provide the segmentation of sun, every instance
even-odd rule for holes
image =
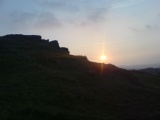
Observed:
[[[105,61],[107,58],[107,56],[105,55],[101,55],[100,57],[101,61]]]

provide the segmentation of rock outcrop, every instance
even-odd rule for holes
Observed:
[[[60,49],[63,53],[68,54],[69,54],[69,52],[68,48],[62,47]]]
[[[57,52],[59,52],[63,54],[68,54],[70,53],[68,49],[69,48],[61,47],[60,48],[58,41],[56,40],[51,41],[43,39],[42,38],[40,35],[31,35],[15,34],[9,34],[11,35],[0,36],[0,40],[2,41],[6,40],[13,41],[17,41],[23,44],[23,42],[33,42],[35,44],[40,44],[38,43],[42,44],[52,47],[54,51],[55,50]]]
[[[59,44],[57,40],[52,40],[54,41],[50,41],[49,44],[56,49],[60,49],[60,48]]]
[[[1,37],[1,38],[8,39],[13,39],[13,40],[17,39],[18,40],[23,39],[24,40],[25,39],[31,41],[37,41],[37,42],[42,40],[40,35],[30,35],[16,34],[9,34],[11,35],[6,35]]]

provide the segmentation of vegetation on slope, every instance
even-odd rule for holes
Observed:
[[[30,38],[12,38],[0,38],[0,107],[0,120],[160,120],[160,102],[159,81],[160,75],[155,75],[143,74],[138,72],[125,70],[110,64],[104,64],[89,62],[85,56],[74,56],[62,51],[58,48],[53,47],[49,42],[45,42],[41,40],[35,41]]]

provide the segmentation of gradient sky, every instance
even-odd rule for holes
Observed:
[[[108,56],[106,63],[111,63],[119,66],[122,65],[128,65],[147,64],[160,63],[160,0],[0,0],[0,36],[8,34],[34,34],[41,35],[43,39],[58,40],[60,45],[61,46],[68,47],[72,55],[83,55],[87,56],[90,61],[100,62],[100,55],[103,53]]]

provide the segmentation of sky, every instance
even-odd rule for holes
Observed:
[[[160,10],[159,6],[160,4],[160,0],[0,0],[0,36],[8,34],[18,34],[37,35],[41,35],[43,39],[55,40],[59,41],[60,46],[69,48],[71,55],[82,55],[86,56],[91,61],[98,62],[102,62],[100,59],[101,53],[107,56],[105,63],[111,63],[118,66],[125,65],[132,65],[151,64],[160,63]]]

